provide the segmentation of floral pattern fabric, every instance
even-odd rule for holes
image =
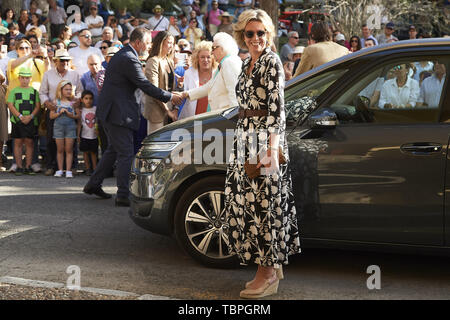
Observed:
[[[284,79],[283,68],[278,56],[267,48],[255,63],[250,75],[246,75],[250,64],[250,58],[245,61],[236,87],[237,99],[241,109],[254,110],[268,110],[267,116],[256,116],[239,119],[235,130],[233,147],[229,160],[225,185],[225,204],[229,229],[228,238],[230,251],[236,253],[242,265],[246,265],[251,262],[264,266],[271,266],[278,267],[282,264],[287,264],[289,255],[300,252],[300,244],[296,212],[289,169],[288,145],[285,136]],[[254,179],[250,179],[245,173],[244,164],[247,159],[253,159],[257,154],[261,155],[267,149],[270,133],[280,134],[280,141],[287,163],[281,165],[275,172],[264,174]]]

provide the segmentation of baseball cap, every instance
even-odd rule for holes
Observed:
[[[393,22],[390,22],[386,24],[386,28],[393,29],[394,29],[395,26]]]
[[[32,75],[31,69],[27,67],[24,66],[19,69],[19,76],[26,77],[31,77]]]
[[[409,28],[409,30],[413,29],[416,30],[416,27],[414,25],[410,25]]]
[[[336,37],[336,41],[341,41],[345,40],[345,36],[341,33],[339,33]]]

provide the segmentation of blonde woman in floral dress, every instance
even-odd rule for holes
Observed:
[[[283,67],[279,58],[270,48],[274,34],[273,22],[264,10],[248,10],[239,15],[239,20],[234,27],[234,35],[239,47],[249,49],[250,57],[244,61],[236,89],[237,98],[239,106],[239,117],[235,132],[233,150],[228,163],[225,190],[225,203],[229,228],[229,249],[236,253],[242,265],[253,263],[259,265],[254,280],[246,283],[246,287],[239,295],[243,298],[259,298],[277,293],[279,281],[283,278],[282,265],[288,264],[288,256],[300,252],[300,242],[290,174],[288,170],[288,147],[285,137],[284,76]],[[245,161],[254,158],[258,152],[261,156],[260,165],[262,174],[253,180],[246,175],[244,168]],[[283,164],[279,163],[279,146],[287,161]]]

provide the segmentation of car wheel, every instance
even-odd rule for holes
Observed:
[[[238,266],[238,261],[235,255],[229,252],[228,247],[228,224],[226,223],[224,205],[224,188],[225,184],[223,176],[213,176],[199,180],[191,185],[182,195],[177,205],[175,213],[175,234],[178,242],[183,249],[192,257],[199,262],[208,267],[223,268],[230,268]]]

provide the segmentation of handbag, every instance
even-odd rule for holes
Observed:
[[[261,167],[257,168],[257,166],[261,159],[257,156],[256,157],[248,160],[244,163],[244,169],[247,175],[250,179],[254,179],[261,175]],[[281,164],[285,164],[286,160],[283,154],[281,146],[280,146],[278,151],[279,159],[279,163]]]

